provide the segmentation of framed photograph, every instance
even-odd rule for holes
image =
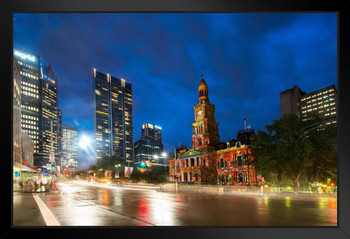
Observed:
[[[311,1],[193,1],[73,1],[28,1],[15,0],[1,2],[5,82],[6,104],[9,150],[4,159],[6,194],[5,208],[9,208],[3,238],[17,238],[30,235],[56,237],[113,237],[122,235],[127,237],[264,238],[350,238],[350,194],[348,134],[349,67],[349,0],[314,5]]]

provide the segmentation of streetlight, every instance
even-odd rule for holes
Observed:
[[[79,142],[79,146],[84,149],[88,149],[86,148],[90,145],[91,141],[90,137],[89,137],[86,135],[82,135],[82,136]]]
[[[153,155],[153,158],[157,160],[159,159],[159,156],[157,155]]]
[[[163,166],[166,166],[165,162],[166,164],[166,161],[167,153],[165,152],[163,152],[159,155],[155,154],[153,155],[153,159],[157,160],[161,157],[165,158],[164,159],[163,164]]]
[[[119,170],[117,169],[115,173],[115,178],[119,178]],[[116,166],[114,167],[118,168],[122,166],[121,164],[114,165]]]

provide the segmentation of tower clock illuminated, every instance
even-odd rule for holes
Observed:
[[[193,148],[197,150],[197,149],[201,148],[206,145],[214,145],[220,142],[220,137],[218,131],[218,124],[215,120],[215,106],[210,103],[208,95],[208,87],[202,75],[202,78],[198,90],[199,94],[199,98],[198,102],[194,107],[195,117],[195,121],[192,125],[192,142]]]

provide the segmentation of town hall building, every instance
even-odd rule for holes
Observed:
[[[195,118],[192,124],[192,148],[181,150],[177,158],[168,161],[169,169],[169,175],[170,181],[187,182],[206,182],[208,175],[205,175],[204,170],[216,170],[216,179],[218,183],[229,184],[235,185],[241,183],[256,183],[256,178],[254,166],[252,163],[253,159],[248,143],[251,141],[241,142],[237,140],[232,140],[226,143],[220,142],[220,137],[218,128],[219,124],[215,119],[215,106],[209,100],[208,87],[204,79],[202,73],[202,77],[198,89],[199,98],[197,103],[194,107]],[[249,136],[254,132],[245,130],[244,134]]]

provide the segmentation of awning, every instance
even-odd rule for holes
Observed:
[[[22,164],[15,162],[13,164],[13,170],[16,171],[28,171],[37,172],[37,171]]]

